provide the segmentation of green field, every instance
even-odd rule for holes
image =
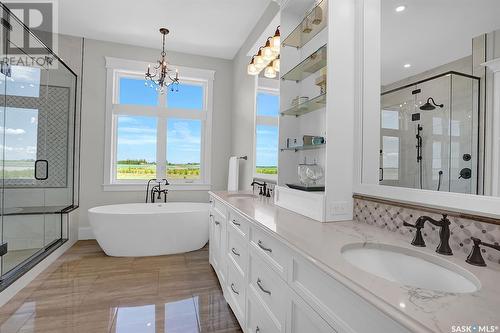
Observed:
[[[257,174],[261,174],[276,175],[278,171],[278,168],[275,166],[257,166],[256,168],[256,172]]]
[[[123,180],[130,179],[147,179],[156,178],[156,163],[148,163],[144,161],[119,161],[117,165],[117,179]],[[200,179],[200,165],[195,163],[191,164],[179,164],[167,163],[167,179]]]
[[[34,179],[34,160],[5,160],[3,164],[3,177],[6,179]],[[0,163],[0,169],[2,166]]]

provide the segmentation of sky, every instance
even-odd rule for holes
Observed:
[[[149,162],[156,162],[157,121],[156,117],[122,116],[118,116],[118,139],[117,160],[136,159],[145,159]],[[177,164],[200,163],[201,155],[201,121],[193,119],[178,119],[170,118],[167,123],[167,162]],[[158,104],[158,96],[155,89],[145,85],[145,80],[122,78],[120,82],[120,103],[155,106]],[[178,92],[168,91],[166,95],[168,107],[183,109],[203,109],[203,88],[200,86],[180,84]]]
[[[256,132],[256,166],[277,166],[278,152],[278,126],[257,125]],[[270,116],[277,117],[279,114],[279,96],[271,94],[259,93],[257,95],[257,116]]]

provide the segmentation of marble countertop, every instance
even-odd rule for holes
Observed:
[[[500,265],[489,263],[487,267],[478,267],[470,265],[465,262],[466,257],[465,253],[457,253],[452,256],[442,256],[436,253],[434,247],[418,248],[410,245],[410,239],[396,233],[389,232],[374,226],[353,221],[321,223],[288,210],[274,205],[273,198],[244,198],[230,197],[236,192],[209,192],[214,196],[225,202],[232,208],[261,226],[274,233],[276,237],[300,253],[312,263],[410,330],[417,332],[452,332],[452,326],[463,325],[484,325],[496,327],[500,326]],[[481,282],[481,289],[472,293],[448,293],[401,285],[368,273],[352,265],[343,258],[341,251],[344,246],[355,243],[368,243],[392,245],[440,257],[472,273]],[[498,328],[492,332],[500,332]]]

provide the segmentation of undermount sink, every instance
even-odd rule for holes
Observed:
[[[258,195],[253,194],[235,193],[236,194],[231,194],[227,195],[227,198],[258,198]]]
[[[383,244],[368,243],[366,244],[359,243],[357,244],[349,244],[342,249],[342,255],[348,262],[362,270],[387,280],[399,283],[406,286],[421,288],[443,292],[458,293],[470,293],[480,289],[480,282],[474,275],[465,269],[445,259],[438,257],[438,255],[431,255],[401,247]]]

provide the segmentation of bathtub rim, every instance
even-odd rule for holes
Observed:
[[[133,215],[156,214],[176,214],[191,213],[208,212],[210,208],[210,203],[196,202],[166,202],[168,203],[159,202],[157,203],[131,203],[115,204],[95,206],[88,209],[89,214],[118,215]],[[119,207],[127,206],[129,207],[134,205],[145,207],[150,206],[145,209],[140,209],[132,211],[120,211]],[[183,209],[169,210],[168,205],[181,205],[183,204],[187,206]],[[164,204],[166,209],[160,209]]]

